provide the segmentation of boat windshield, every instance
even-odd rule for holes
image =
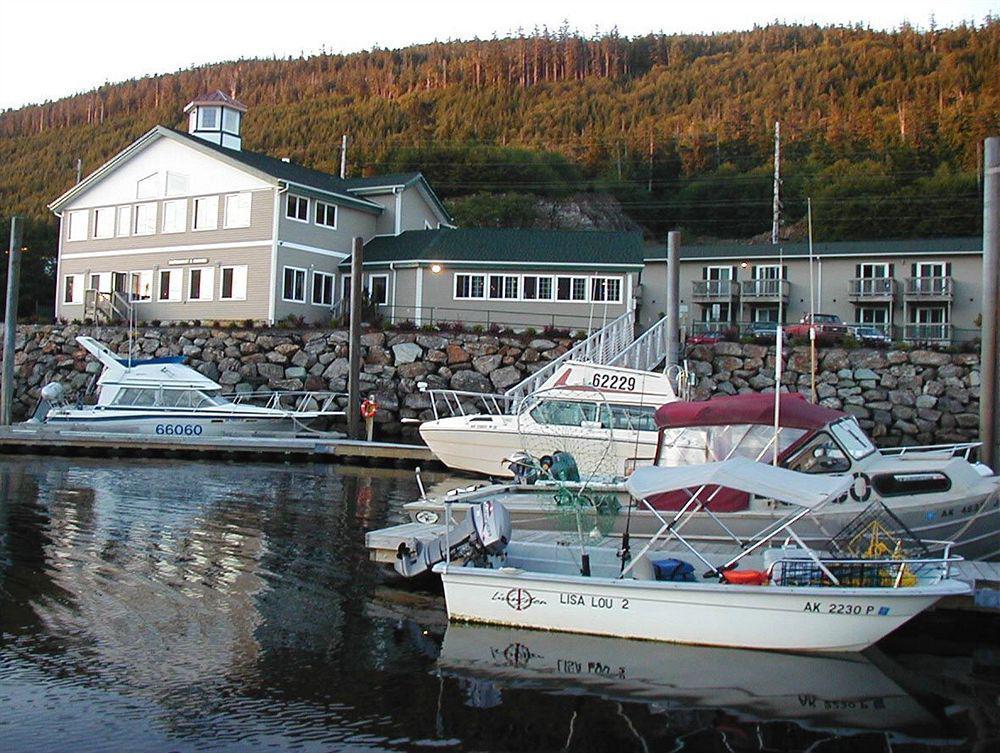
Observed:
[[[607,429],[656,432],[655,406],[617,405],[603,405],[598,411],[598,403],[564,400],[544,400],[530,410],[531,417],[538,424],[580,427],[585,422],[596,423],[600,412],[600,428]]]
[[[120,390],[115,397],[112,404],[118,406],[179,408],[201,408],[226,404],[219,390],[200,390],[179,388],[175,389],[151,387],[128,387]]]
[[[785,466],[790,470],[808,474],[842,473],[850,470],[851,462],[839,445],[830,434],[824,431],[819,433],[807,442],[803,448]]]
[[[830,430],[834,437],[854,460],[858,460],[876,451],[875,447],[854,418],[845,418],[830,424]]]

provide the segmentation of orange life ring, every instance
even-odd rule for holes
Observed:
[[[374,418],[378,409],[378,405],[374,400],[366,399],[361,404],[360,408],[361,416],[366,419]]]

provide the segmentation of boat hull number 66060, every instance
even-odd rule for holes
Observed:
[[[157,424],[155,427],[155,434],[160,435],[172,435],[195,436],[201,435],[203,431],[203,426],[196,424]]]

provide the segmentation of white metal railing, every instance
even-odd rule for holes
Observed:
[[[912,342],[945,343],[950,343],[952,336],[952,325],[949,323],[910,323],[903,326],[903,334],[904,340]]]
[[[953,278],[949,276],[927,276],[925,277],[915,277],[907,278],[905,291],[908,296],[950,298],[953,293]]]
[[[517,401],[538,390],[543,383],[564,363],[571,360],[581,361],[604,365],[631,345],[635,338],[634,325],[635,314],[633,310],[628,310],[599,330],[595,332],[561,356],[553,360],[518,384],[506,391],[505,396]]]
[[[722,299],[735,297],[739,292],[739,284],[736,280],[723,279],[719,280],[697,280],[693,281],[693,296],[699,298]]]
[[[981,446],[982,442],[967,442],[963,443],[930,445],[895,447],[891,448],[880,448],[880,454],[894,456],[904,456],[908,454],[918,453],[946,454],[954,457],[960,456],[969,461],[973,451]]]
[[[96,323],[130,322],[132,318],[133,306],[129,295],[117,291],[109,292],[103,292],[93,288],[89,288],[84,290],[84,317],[92,319]]]
[[[231,403],[239,405],[252,405],[274,410],[280,410],[289,413],[297,413],[318,412],[330,415],[343,415],[344,412],[337,403],[337,398],[347,398],[346,393],[340,393],[324,391],[257,391],[249,392],[228,393],[222,396]]]
[[[870,277],[866,278],[854,278],[849,281],[849,296],[859,298],[874,298],[891,297],[895,294],[896,286],[896,282],[893,278],[887,277]]]
[[[667,356],[667,317],[662,317],[629,345],[605,363],[609,366],[615,366],[639,370],[652,370],[662,362]]]
[[[428,389],[426,383],[418,383],[421,392],[428,395],[432,412],[435,420],[445,417],[479,415],[499,416],[510,413],[514,403],[514,398],[499,393],[482,393],[466,391],[442,389]]]

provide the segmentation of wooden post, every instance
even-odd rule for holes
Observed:
[[[20,217],[14,216],[11,221],[4,330],[2,369],[2,378],[0,378],[0,425],[9,426],[12,422],[12,408],[14,388],[14,361],[19,285],[21,237],[22,231]]]
[[[355,237],[352,245],[350,298],[348,403],[347,408],[349,436],[354,439],[360,439],[362,428],[360,408],[361,337],[363,256],[363,238]]]

